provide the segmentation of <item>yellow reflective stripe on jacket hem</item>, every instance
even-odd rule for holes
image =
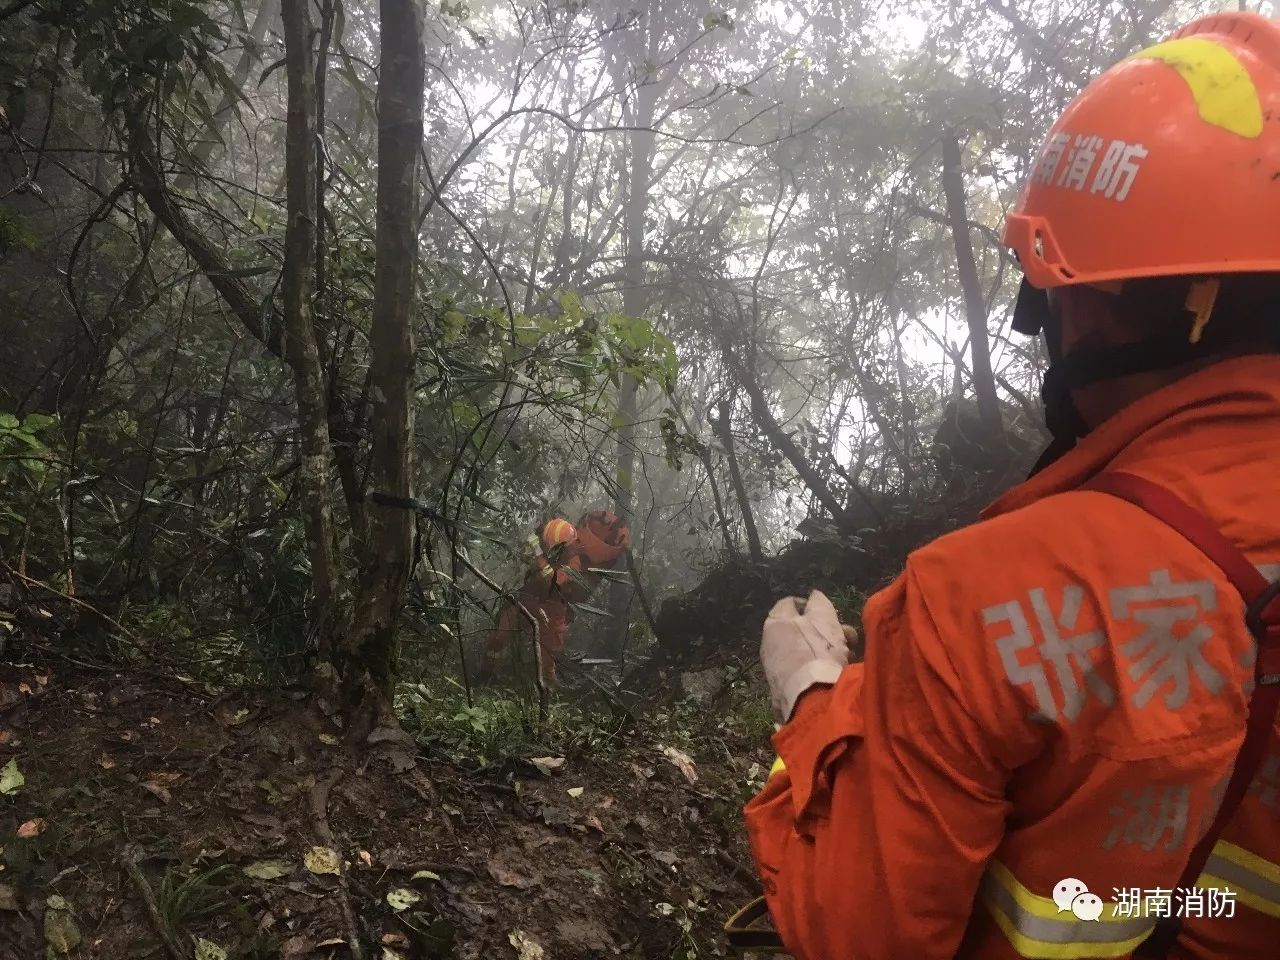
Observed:
[[[992,861],[982,882],[981,899],[997,925],[1020,956],[1034,960],[1068,960],[1072,958],[1107,958],[1128,956],[1149,934],[1155,924],[1145,918],[1114,917],[1114,905],[1106,905],[1103,918],[1097,921],[1081,921],[1068,911],[1059,911],[1053,900],[1033,894],[1002,864]]]
[[[1280,866],[1262,858],[1239,846],[1219,840],[1208,860],[1198,882],[1200,886],[1230,890],[1240,904],[1270,916],[1280,918]]]
[[[786,769],[785,763],[779,755],[773,763],[769,771],[769,777],[772,777],[776,773]]]

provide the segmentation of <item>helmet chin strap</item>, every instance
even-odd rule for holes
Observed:
[[[1089,385],[1131,375],[1169,369],[1207,356],[1223,347],[1230,333],[1226,328],[1207,326],[1218,292],[1217,280],[1192,282],[1185,307],[1194,315],[1189,337],[1180,325],[1171,325],[1169,333],[1128,344],[1102,347],[1083,347],[1066,354],[1062,352],[1061,322],[1056,311],[1052,309],[1047,291],[1032,287],[1024,278],[1015,307],[1013,330],[1030,336],[1043,332],[1050,360],[1041,391],[1046,421],[1052,440],[1031,471],[1032,476],[1070,451],[1091,430],[1078,411],[1070,391]]]
[[[1012,325],[1014,331],[1031,337],[1044,332],[1050,363],[1043,380],[1041,394],[1046,424],[1053,439],[1038,459],[1028,476],[1033,476],[1071,450],[1079,439],[1090,431],[1075,405],[1061,347],[1060,322],[1050,305],[1047,291],[1033,286],[1024,279],[1018,293]]]

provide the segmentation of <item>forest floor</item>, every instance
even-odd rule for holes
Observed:
[[[351,937],[368,960],[450,957],[567,960],[613,956],[689,960],[726,954],[719,932],[723,917],[755,894],[739,811],[772,759],[766,738],[708,718],[706,730],[642,720],[623,733],[600,733],[558,753],[461,762],[427,740],[407,771],[360,760],[347,751],[338,728],[309,694],[238,691],[212,696],[176,680],[140,673],[117,674],[52,660],[0,667],[0,960],[39,958],[349,958]]]

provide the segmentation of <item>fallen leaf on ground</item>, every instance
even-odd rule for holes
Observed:
[[[553,827],[556,826],[563,826],[568,827],[573,823],[573,819],[565,809],[550,805],[545,805],[540,808],[540,814],[545,825]]]
[[[666,746],[662,748],[663,754],[677,767],[690,783],[698,782],[698,775],[693,760],[689,755],[673,747]]]
[[[32,693],[32,689],[29,684],[25,682],[21,682],[18,687],[20,693],[29,695]]]
[[[652,857],[667,866],[673,867],[679,862],[679,858],[675,853],[664,851],[652,851]]]
[[[387,902],[395,912],[401,912],[421,900],[421,895],[408,888],[396,888],[387,893],[386,898]]]
[[[45,824],[44,818],[34,818],[23,823],[17,830],[17,837],[25,839],[35,838],[44,828]]]
[[[116,762],[104,753],[97,759],[96,763],[104,770],[110,770],[116,766]]]
[[[372,856],[368,851],[360,850],[358,856],[359,860],[365,867],[372,867]]]
[[[530,761],[543,775],[550,776],[554,770],[560,769],[564,766],[566,761],[564,757],[536,757]]]
[[[292,865],[283,860],[267,860],[253,863],[243,869],[244,874],[254,879],[267,880],[276,879],[290,874],[293,869]]]
[[[53,955],[61,954],[67,955],[81,943],[81,934],[73,919],[69,903],[60,895],[52,895],[46,902],[47,907],[44,918],[44,931],[46,944]]]
[[[340,863],[338,855],[334,850],[323,846],[314,846],[304,855],[304,864],[311,873],[319,875],[340,875]]]
[[[339,742],[338,738],[331,734],[326,733],[322,733],[317,736],[319,741],[327,745],[335,745]]]
[[[141,785],[144,789],[151,793],[164,803],[167,804],[171,802],[172,796],[169,790],[159,783],[148,781]]]
[[[256,785],[266,793],[268,802],[277,806],[287,802],[288,798],[278,790],[270,780],[263,779],[258,781]]]
[[[12,736],[12,732],[6,729],[4,730],[0,730],[0,745],[4,745],[9,743]]]
[[[11,795],[17,792],[25,783],[25,778],[17,766],[16,758],[9,761],[0,772],[0,794]]]
[[[570,797],[575,798],[580,797],[584,791],[584,787],[579,786],[579,787],[568,788],[566,792]]]
[[[310,955],[315,950],[315,944],[308,938],[302,935],[298,935],[289,938],[282,943],[280,949],[280,960],[302,960]]]
[[[429,880],[440,881],[440,876],[435,872],[428,870],[419,870],[412,875],[411,880],[416,880],[425,879]]]
[[[271,830],[279,830],[283,828],[281,821],[275,816],[248,811],[240,814],[240,819],[255,826]]]
[[[488,868],[489,875],[501,885],[521,889],[526,889],[531,885],[531,881],[497,864],[489,863]]]
[[[211,941],[201,938],[197,938],[194,960],[227,960],[227,953],[222,947]]]
[[[512,930],[508,938],[510,943],[516,949],[518,960],[544,960],[545,952],[539,944],[521,930]]]
[[[592,814],[588,814],[584,819],[584,824],[588,827],[604,834],[604,828],[599,818]]]
[[[409,946],[408,938],[403,934],[395,932],[383,933],[381,940],[381,944],[389,946]]]

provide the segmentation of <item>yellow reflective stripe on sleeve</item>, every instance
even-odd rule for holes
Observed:
[[[1130,59],[1152,59],[1160,61],[1175,69],[1188,85],[1201,120],[1251,140],[1260,136],[1263,129],[1263,114],[1257,90],[1247,69],[1233,53],[1219,43],[1204,37],[1190,36],[1163,42],[1133,54]]]
[[[769,777],[772,777],[776,773],[785,770],[786,768],[785,764],[782,758],[778,756],[773,763],[769,771]]]
[[[1150,933],[1155,923],[1145,918],[1115,917],[1115,904],[1104,904],[1102,917],[1096,921],[1082,921],[1069,911],[1059,911],[1052,899],[1036,895],[1019,882],[1009,869],[996,861],[992,861],[983,880],[980,897],[995,922],[1020,956],[1032,960],[1068,960],[1072,958],[1108,958],[1128,956]]]
[[[1199,886],[1230,890],[1240,904],[1270,916],[1280,918],[1280,866],[1256,855],[1241,847],[1224,841],[1219,841],[1207,861],[1198,882]]]

